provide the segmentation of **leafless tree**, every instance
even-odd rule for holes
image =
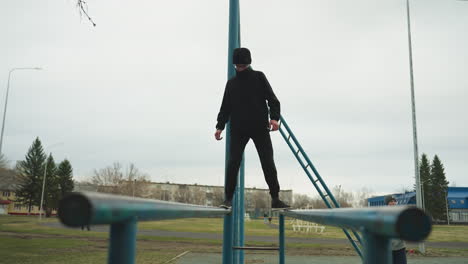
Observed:
[[[0,169],[10,169],[9,165],[9,161],[8,160],[4,154],[0,154]]]
[[[122,166],[119,162],[115,162],[112,166],[109,166],[105,168],[93,171],[95,172],[91,179],[91,183],[98,185],[98,190],[102,192],[120,194],[130,196],[145,197],[149,195],[147,191],[147,185],[149,184],[148,175],[140,172],[132,162],[123,172]]]
[[[353,207],[366,207],[367,205],[367,199],[371,197],[373,194],[373,193],[370,188],[364,187],[354,193]]]
[[[340,207],[351,207],[354,199],[353,197],[353,193],[351,192],[347,192],[340,186],[342,185],[338,185],[333,188],[332,193],[333,193],[336,200],[340,205]]]
[[[302,194],[294,194],[294,197],[293,208],[302,208],[300,209],[310,208],[312,205],[312,198],[306,195]]]
[[[174,195],[174,200],[178,202],[185,203],[190,203],[190,202],[192,199],[192,193],[188,185],[179,185],[177,190]]]
[[[212,193],[212,204],[213,206],[217,206],[222,204],[224,200],[224,191],[220,188],[215,188]]]
[[[247,203],[253,208],[248,208],[251,209],[256,209],[265,210],[270,208],[271,207],[269,195],[267,192],[258,190],[253,192],[247,197],[250,201]]]
[[[323,209],[328,208],[325,203],[322,199],[321,197],[317,196],[313,198],[312,199],[310,205],[311,208],[316,209]]]
[[[192,187],[192,200],[188,203],[200,205],[205,205],[206,203],[206,191],[199,187],[194,187],[196,186]]]
[[[119,162],[115,162],[112,166],[108,166],[104,168],[98,170],[94,169],[94,174],[91,179],[92,183],[97,185],[100,186],[116,186],[120,184],[123,180],[124,178],[122,171],[122,167],[120,163]]]

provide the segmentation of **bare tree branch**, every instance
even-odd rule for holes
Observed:
[[[83,0],[77,0],[77,6],[79,10],[80,14],[80,17],[84,16],[82,15],[84,14],[87,18],[93,25],[95,27],[96,25],[92,19],[88,14],[88,9],[87,2],[86,2]]]
[[[91,183],[98,185],[98,191],[109,193],[119,194],[131,196],[144,197],[148,196],[147,189],[149,181],[149,177],[147,174],[140,172],[133,163],[130,163],[128,167],[123,171],[121,163],[116,162],[112,165],[98,170],[94,170],[94,174],[91,178]]]

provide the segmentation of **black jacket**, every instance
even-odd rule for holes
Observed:
[[[216,128],[222,130],[229,119],[231,123],[231,129],[234,131],[241,131],[246,132],[253,131],[257,131],[268,128],[269,123],[267,103],[270,111],[270,119],[279,121],[280,117],[280,103],[273,91],[265,75],[259,71],[255,71],[249,67],[249,68],[241,72],[237,72],[236,76],[227,82],[220,111],[218,115]]]

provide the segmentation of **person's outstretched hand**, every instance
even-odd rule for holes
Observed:
[[[270,123],[270,130],[272,131],[276,131],[280,128],[279,127],[278,121],[274,120],[271,120]]]
[[[218,141],[224,138],[220,136],[222,135],[221,134],[223,130],[218,130],[220,129],[216,130],[215,135],[216,140],[218,140]]]

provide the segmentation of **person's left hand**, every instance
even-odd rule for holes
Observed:
[[[277,120],[271,120],[270,123],[270,130],[273,131],[277,131],[279,129],[279,125]]]

